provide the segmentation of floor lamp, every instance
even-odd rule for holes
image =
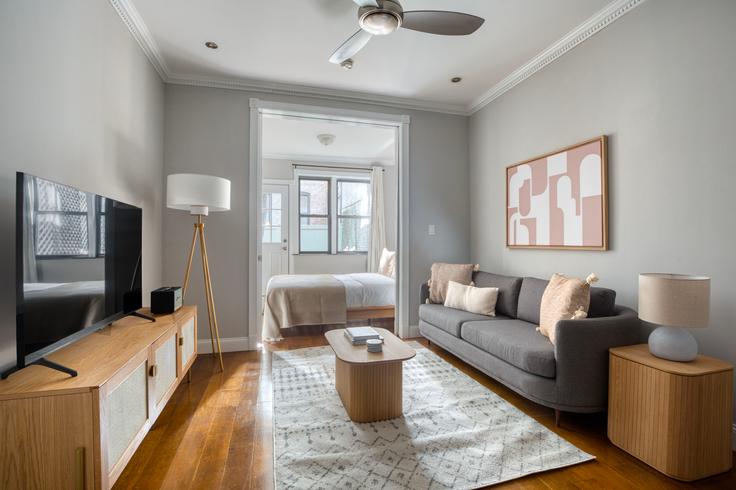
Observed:
[[[209,263],[204,232],[204,217],[213,212],[228,211],[230,207],[230,180],[214,176],[195,174],[172,174],[167,177],[167,208],[189,211],[196,219],[185,272],[182,295],[182,299],[186,296],[190,278],[191,269],[197,241],[200,245],[209,323],[212,346],[212,353],[219,356],[220,369],[224,371],[219,332],[213,294]]]

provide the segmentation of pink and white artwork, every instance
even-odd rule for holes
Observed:
[[[607,232],[606,165],[606,136],[601,137],[531,160],[507,167],[507,246],[513,248],[553,248],[599,250],[607,250],[608,240]]]

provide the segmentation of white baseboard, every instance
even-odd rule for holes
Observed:
[[[250,337],[235,337],[233,338],[221,338],[220,341],[222,352],[232,352],[253,350],[257,350],[257,341]],[[211,341],[208,337],[203,339],[198,339],[197,348],[199,354],[207,354],[212,353],[212,346]]]

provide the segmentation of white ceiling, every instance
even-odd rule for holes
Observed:
[[[365,49],[355,56],[355,67],[350,72],[326,61],[334,49],[357,30],[356,7],[352,0],[209,0],[192,1],[170,0],[131,0],[159,51],[172,77],[264,81],[399,97],[468,107],[492,87],[609,4],[611,0],[402,0],[404,10],[455,10],[485,17],[486,23],[471,36],[439,36],[401,29],[391,35],[374,37]],[[221,47],[217,50],[205,49],[204,41],[215,41]],[[461,84],[451,84],[448,80],[454,76],[464,77]]]
[[[395,129],[388,127],[309,119],[264,115],[262,125],[262,152],[264,158],[271,158],[359,165],[393,165],[395,160]],[[335,134],[335,140],[330,146],[323,146],[316,137],[320,134]]]

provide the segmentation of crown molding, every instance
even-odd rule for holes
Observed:
[[[437,112],[456,115],[468,115],[465,105],[426,101],[422,100],[335,89],[268,81],[239,78],[240,79],[214,78],[173,74],[165,82],[172,84],[241,90],[251,92],[305,97],[384,106],[404,109]]]
[[[609,4],[570,32],[499,82],[481,96],[474,100],[467,108],[468,114],[473,114],[562,56],[626,14],[646,0],[616,0]]]
[[[166,82],[169,77],[169,70],[158,46],[139,13],[130,0],[108,0],[127,27],[133,37],[139,45],[163,81]]]
[[[611,3],[499,82],[468,105],[446,103],[352,91],[317,87],[261,80],[203,77],[171,73],[157,44],[131,0],[108,0],[112,5],[163,81],[168,84],[239,90],[251,92],[296,96],[390,107],[402,109],[426,111],[468,116],[473,114],[539,71],[623,16],[647,0],[616,0]]]

